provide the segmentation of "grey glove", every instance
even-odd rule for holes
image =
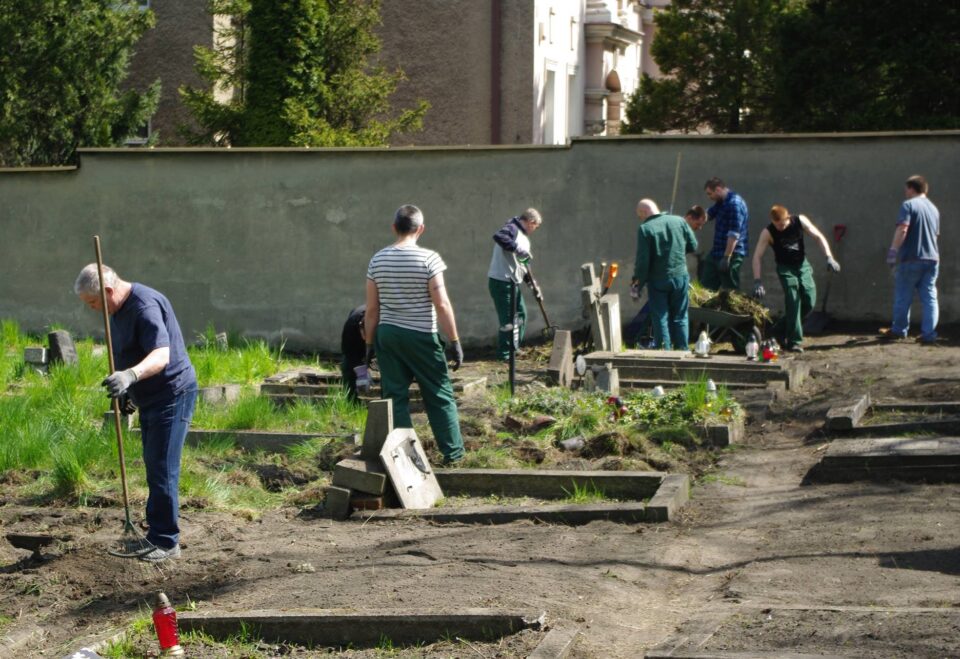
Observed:
[[[120,397],[118,401],[120,411],[123,416],[132,416],[138,409],[131,399],[128,393],[123,393]]]
[[[718,264],[718,268],[720,272],[725,273],[729,272],[731,265],[731,257],[723,256],[720,260]]]
[[[638,280],[632,280],[630,287],[630,297],[634,300],[639,300],[640,296],[640,286]]]
[[[839,264],[836,260],[831,257],[827,257],[826,263],[828,270],[832,273],[839,273],[841,269]]]
[[[101,385],[107,388],[108,394],[111,398],[118,398],[128,390],[130,386],[136,382],[138,378],[133,368],[122,371],[116,371],[107,377],[102,381]]]
[[[762,300],[765,296],[765,289],[760,279],[756,279],[754,283],[753,297],[758,300]]]
[[[464,361],[464,355],[462,347],[459,340],[456,340],[451,342],[448,349],[453,353],[449,356],[449,360],[452,361],[452,370],[457,371]]]

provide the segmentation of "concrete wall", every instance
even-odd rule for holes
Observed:
[[[553,321],[567,327],[581,324],[579,266],[583,261],[618,260],[624,267],[613,291],[620,292],[624,316],[637,309],[625,296],[634,257],[636,199],[648,195],[668,207],[677,152],[684,153],[676,209],[706,201],[701,187],[708,176],[719,175],[746,198],[752,212],[751,249],[773,203],[807,214],[830,235],[833,224],[847,224],[848,235],[836,251],[844,269],[834,280],[828,309],[841,319],[885,321],[889,315],[892,279],[883,262],[907,175],[927,175],[943,217],[941,297],[942,322],[956,322],[960,314],[960,289],[956,285],[960,236],[951,226],[960,209],[960,189],[951,187],[960,163],[960,132],[870,136],[629,138],[577,140],[572,146],[465,149],[279,150],[83,150],[79,170],[52,172],[0,171],[0,225],[5,239],[0,244],[0,318],[15,318],[32,331],[57,323],[88,334],[98,331],[99,317],[78,303],[70,288],[78,270],[94,258],[92,235],[101,234],[106,261],[127,278],[157,287],[171,298],[188,338],[208,324],[287,341],[289,346],[336,350],[342,323],[351,308],[363,300],[367,262],[374,251],[390,242],[392,212],[402,203],[417,203],[425,212],[427,229],[421,244],[439,251],[449,265],[447,280],[466,344],[491,341],[497,325],[485,282],[494,231],[511,215],[532,204],[544,213],[544,226],[533,239],[534,267]],[[768,256],[765,278],[773,307],[780,305],[779,288]],[[819,282],[824,273],[823,258],[812,258]],[[533,304],[531,330],[541,325]],[[700,239],[713,239],[709,225]]]

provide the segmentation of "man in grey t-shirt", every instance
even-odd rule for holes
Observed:
[[[889,330],[881,330],[881,336],[893,339],[901,339],[907,336],[910,318],[910,308],[915,290],[918,294],[923,308],[920,342],[929,345],[937,339],[936,329],[939,313],[936,284],[939,268],[938,240],[940,229],[939,209],[926,197],[930,186],[922,176],[911,176],[905,183],[905,200],[902,204],[891,244],[887,256],[887,264],[895,269],[895,284],[893,308],[893,323]]]

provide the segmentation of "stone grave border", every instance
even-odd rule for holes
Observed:
[[[960,434],[960,402],[953,401],[937,402],[907,402],[877,403],[872,401],[869,392],[846,404],[829,408],[823,429],[829,434],[844,437],[888,437],[920,432],[927,432]],[[946,413],[956,415],[954,419],[939,419],[896,423],[863,425],[863,418],[870,412],[896,411],[938,414]]]
[[[440,469],[435,472],[445,495],[463,494],[477,496],[496,494],[504,496],[529,496],[541,498],[562,498],[576,487],[595,487],[609,496],[628,498],[632,501],[583,504],[549,504],[537,506],[511,506],[491,505],[450,508],[441,507],[425,510],[385,509],[373,511],[357,510],[348,518],[355,521],[421,519],[438,523],[499,524],[522,520],[534,520],[549,523],[577,525],[597,520],[606,520],[625,523],[671,521],[689,500],[690,482],[688,475],[657,472],[572,471],[535,470]]]

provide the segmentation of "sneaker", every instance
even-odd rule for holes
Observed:
[[[939,337],[935,337],[931,339],[925,339],[921,337],[917,337],[917,343],[924,346],[936,346],[941,343],[941,339]]]
[[[179,543],[171,548],[154,547],[154,550],[140,557],[139,560],[151,562],[160,562],[168,559],[179,558],[181,554]]]
[[[461,456],[456,458],[451,459],[445,458],[442,461],[442,467],[456,467],[460,465],[465,457]]]
[[[892,341],[903,341],[907,339],[906,335],[895,334],[890,327],[884,327],[879,330],[878,335],[881,340]]]
[[[802,354],[804,350],[801,344],[792,344],[785,347],[785,351],[793,353]]]

